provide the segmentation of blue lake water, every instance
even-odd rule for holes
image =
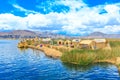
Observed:
[[[79,65],[66,64],[61,62],[60,59],[56,59],[50,58],[44,55],[44,53],[40,51],[30,49],[22,50],[18,49],[16,45],[17,45],[18,41],[16,40],[0,40],[0,80],[120,80],[120,76],[117,67],[111,64],[105,64],[107,63],[102,64],[98,64],[90,65],[85,67],[77,66]]]

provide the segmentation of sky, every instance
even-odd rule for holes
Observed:
[[[42,32],[46,31],[59,34],[68,35],[75,35],[80,36],[87,35],[93,32],[101,32],[111,34],[120,34],[120,0],[0,0],[0,31],[19,30],[23,30],[42,31]]]

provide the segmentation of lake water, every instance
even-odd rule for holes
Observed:
[[[44,55],[44,53],[40,51],[30,49],[24,50],[22,50],[18,49],[16,45],[17,45],[18,41],[16,40],[0,40],[0,80],[120,80],[120,76],[117,67],[113,65],[104,63],[105,64],[99,64],[91,65],[86,67],[76,66],[78,65],[66,64],[61,62],[60,59],[56,59],[50,58]]]

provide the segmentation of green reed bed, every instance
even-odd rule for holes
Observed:
[[[96,57],[93,52],[94,51],[89,50],[91,51],[86,50],[88,51],[82,50],[78,50],[77,49],[67,52],[64,53],[61,58],[62,61],[65,62],[76,64],[84,65],[88,65],[89,64],[94,62],[92,61],[94,61]],[[89,54],[89,55],[88,56],[88,54]]]
[[[62,61],[64,62],[76,64],[83,65],[88,65],[94,63],[96,61],[100,60],[104,60],[113,59],[117,57],[120,57],[120,41],[110,41],[110,45],[112,46],[112,50],[101,50],[103,49],[99,50],[84,50],[80,49],[82,50],[78,49],[75,49],[71,51],[65,51],[61,58]]]

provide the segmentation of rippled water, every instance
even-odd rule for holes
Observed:
[[[67,64],[63,63],[58,59],[53,59],[48,57],[43,54],[45,53],[35,50],[29,49],[25,50],[21,50],[16,47],[18,41],[16,40],[0,40],[0,80],[120,80],[120,75],[119,77],[118,69],[114,65],[103,63],[105,64],[98,64],[92,65],[85,67],[83,67],[75,65]]]

